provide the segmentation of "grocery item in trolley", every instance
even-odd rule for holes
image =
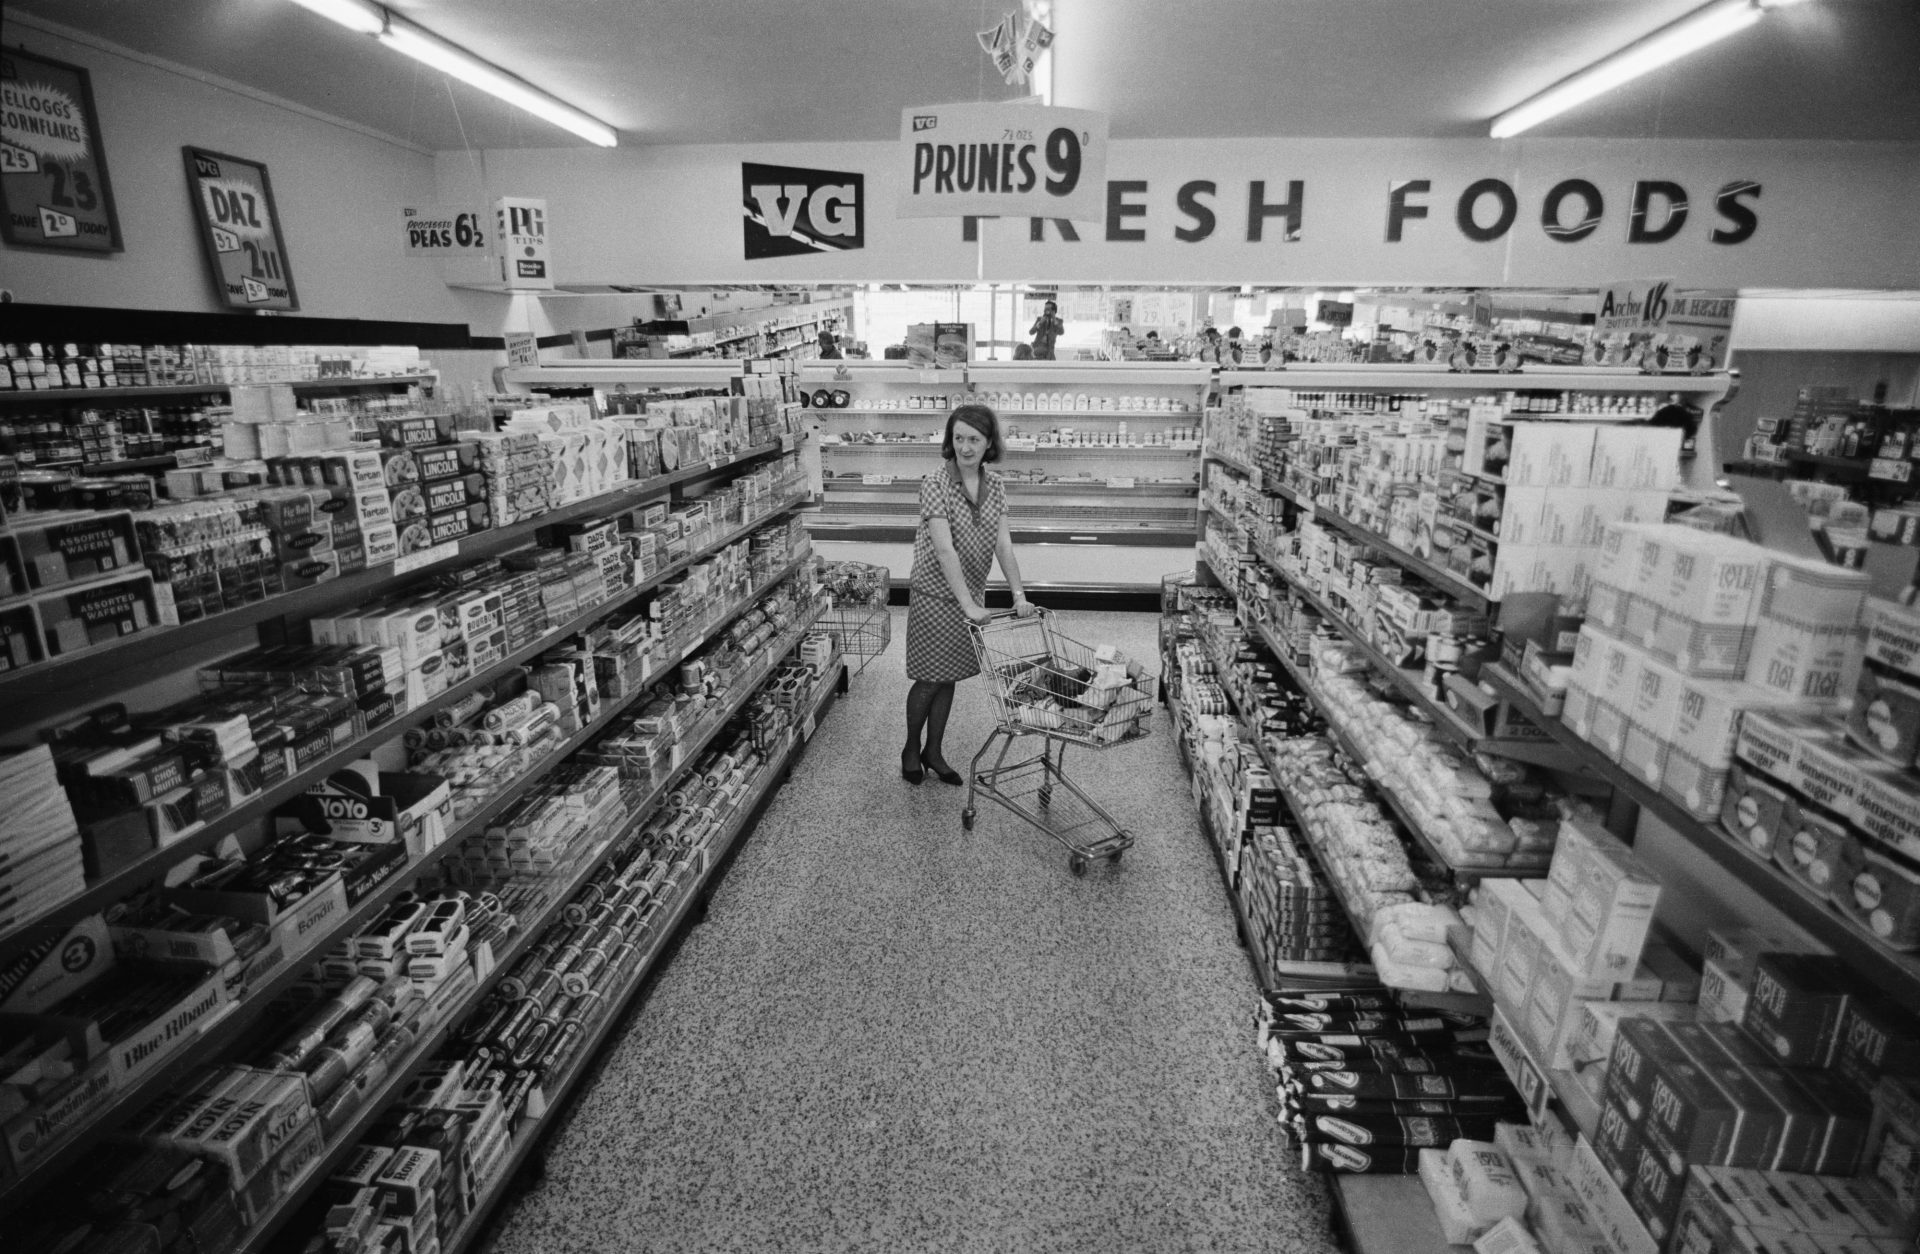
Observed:
[[[1047,649],[1039,657],[999,656],[992,647],[994,688],[1000,693],[1006,722],[1083,738],[1088,743],[1104,747],[1144,735],[1153,704],[1153,677],[1111,644],[1089,649],[1050,631],[1045,634]]]

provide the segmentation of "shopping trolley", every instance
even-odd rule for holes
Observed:
[[[1059,633],[1048,610],[1023,619],[1003,612],[973,626],[973,638],[980,666],[997,709],[999,724],[973,758],[968,777],[962,827],[973,829],[976,793],[1001,805],[1054,838],[1069,850],[1071,872],[1083,876],[1091,858],[1117,862],[1133,839],[1108,812],[1069,779],[1063,765],[1068,744],[1100,751],[1148,736],[1157,680],[1139,664],[1094,650]],[[1009,763],[1018,742],[1033,736],[1042,742],[1038,753]],[[992,754],[992,767],[981,765]]]

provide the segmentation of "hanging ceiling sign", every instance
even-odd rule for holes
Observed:
[[[1103,113],[1033,104],[978,103],[907,108],[902,114],[900,163],[906,178],[897,202],[898,218],[1006,216],[1101,222],[1106,214],[1106,175],[1109,118]]]
[[[0,50],[0,237],[10,243],[91,252],[116,252],[123,249],[87,70],[16,49]]]
[[[494,201],[495,245],[500,261],[502,281],[508,290],[550,290],[555,286],[551,266],[551,245],[548,230],[547,202],[544,198],[500,197]]]
[[[235,309],[297,310],[299,306],[266,167],[258,162],[188,146],[182,148],[205,253],[222,304]]]
[[[423,257],[486,256],[490,246],[489,218],[485,210],[477,205],[447,207],[435,205],[417,206],[409,205],[401,208],[405,255]]]

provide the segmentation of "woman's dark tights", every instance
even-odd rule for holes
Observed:
[[[945,729],[953,701],[955,685],[922,680],[913,682],[907,701],[907,724],[908,736],[902,759],[911,758],[914,766],[922,765],[931,769],[951,769],[941,753]]]

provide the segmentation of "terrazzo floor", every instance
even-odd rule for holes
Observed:
[[[707,922],[693,929],[550,1144],[545,1178],[502,1207],[487,1237],[492,1254],[570,1254],[574,1251],[1102,1251],[1331,1251],[1323,1188],[1290,1166],[1253,1039],[1254,984],[1162,710],[1152,738],[1103,754],[1073,752],[1069,774],[1124,817],[1137,842],[1118,867],[1096,862],[1083,880],[1070,876],[1064,849],[1003,810],[982,804],[974,832],[961,831],[962,788],[900,781],[904,612],[896,609],[892,648],[853,680],[715,894]],[[1060,613],[1058,627],[1072,638],[1155,658],[1155,615]],[[961,769],[994,725],[988,695],[977,680],[961,686],[947,740],[948,756]]]

